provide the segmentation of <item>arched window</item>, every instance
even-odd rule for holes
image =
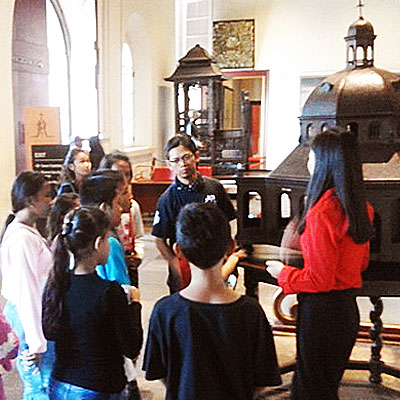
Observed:
[[[245,220],[245,227],[252,227],[261,226],[262,216],[262,198],[260,194],[256,191],[250,191],[245,194],[244,198]]]
[[[134,75],[132,55],[129,45],[124,42],[122,50],[122,119],[123,141],[123,145],[126,146],[132,145],[135,141],[134,116]]]
[[[262,207],[260,194],[256,191],[253,191],[248,193],[248,200],[249,208],[248,217],[253,219],[256,218],[261,218]]]
[[[363,61],[365,57],[365,52],[363,47],[361,46],[357,46],[356,53],[356,65],[362,65]]]
[[[70,82],[69,78],[70,74],[70,52],[71,52],[69,32],[67,28],[65,19],[60,19],[59,9],[53,7],[48,0],[46,4],[47,44],[49,56],[49,73],[48,77],[49,81],[49,106],[59,107],[60,115],[60,119],[61,139],[63,143],[69,143],[70,139],[69,136],[71,129],[71,120],[70,100],[71,102]]]
[[[353,122],[346,124],[346,130],[353,133],[356,136],[358,136],[358,123]]]
[[[309,124],[308,124],[306,128],[306,132],[307,140],[313,137],[313,131],[312,127],[313,128],[311,123]]]
[[[350,46],[348,49],[348,62],[354,62],[354,50],[353,46]]]
[[[323,123],[321,126],[321,132],[324,132],[328,130],[329,128],[329,127],[328,123]]]
[[[373,60],[373,51],[371,46],[368,46],[367,49],[367,60],[369,61]]]
[[[281,218],[284,219],[290,219],[291,217],[291,202],[289,194],[287,192],[283,192],[281,195],[280,210],[281,208]]]
[[[68,143],[73,136],[80,136],[87,139],[98,134],[98,103],[96,83],[97,55],[95,44],[97,39],[97,28],[95,2],[84,0],[46,0],[46,11],[47,37],[49,53],[49,106],[60,107],[60,118],[63,143]]]

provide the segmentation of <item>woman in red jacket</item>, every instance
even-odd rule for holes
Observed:
[[[369,240],[372,235],[373,210],[365,198],[360,157],[356,138],[352,133],[334,128],[317,135],[311,145],[308,167],[310,171],[311,177],[308,187],[306,205],[298,227],[299,241],[304,263],[303,270],[285,265],[278,261],[267,261],[267,271],[277,279],[285,294],[294,293],[298,294],[297,336],[297,363],[292,385],[292,399],[297,400],[337,400],[339,384],[356,339],[359,325],[359,314],[354,291],[362,286],[361,272],[369,265]]]

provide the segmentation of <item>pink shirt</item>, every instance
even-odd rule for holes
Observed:
[[[36,229],[28,226],[19,222],[14,221],[7,227],[1,247],[2,271],[2,295],[9,301],[16,306],[17,310],[25,335],[26,342],[31,353],[42,353],[46,351],[46,341],[43,334],[41,322],[42,308],[42,293],[50,270],[53,262],[52,254],[45,240]]]

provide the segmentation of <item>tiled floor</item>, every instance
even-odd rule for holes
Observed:
[[[145,331],[147,331],[149,317],[155,301],[169,292],[165,283],[167,270],[165,261],[160,258],[152,240],[151,236],[146,236],[146,257],[140,269],[141,301],[143,305],[143,322]],[[365,371],[346,371],[340,393],[342,400],[390,400],[395,399],[400,400],[400,380],[383,374],[383,385],[374,385],[369,383],[368,379],[369,373]],[[294,361],[295,353],[295,339],[293,335],[275,333],[275,340],[280,365]],[[160,400],[164,398],[164,389],[161,381],[149,382],[144,379],[143,374],[138,367],[138,380],[143,396],[143,400]],[[260,284],[260,300],[271,323],[276,323],[272,309],[272,297],[276,287]],[[21,387],[16,371],[4,374],[5,386],[9,400],[15,400],[20,399]],[[383,317],[385,323],[400,324],[400,299],[390,299],[389,301],[385,300],[385,309]],[[385,343],[382,352],[382,358],[386,363],[400,367],[400,343],[391,345]],[[276,390],[270,390],[265,393],[262,398],[271,400],[280,399],[288,399],[288,388],[290,383],[291,373],[283,376],[284,384]],[[358,341],[352,355],[352,359],[361,360],[368,360],[370,356],[370,343],[366,341]],[[362,320],[368,321],[369,305],[368,299],[359,299]],[[236,290],[243,292],[244,288],[240,279]],[[142,362],[141,357],[138,362],[139,367]]]
[[[381,400],[394,399],[400,400],[400,380],[383,375],[383,385],[373,385],[368,382],[369,373],[365,371],[346,371],[343,386],[340,391],[343,400],[371,399]],[[143,304],[145,312],[144,321],[146,328],[151,306],[154,302],[160,296],[168,293],[165,283],[166,277],[166,264],[157,254],[153,252],[151,242],[148,241],[149,249],[147,253],[148,261],[141,271],[141,287]],[[295,339],[293,335],[275,334],[275,341],[277,349],[279,362],[281,365],[293,361],[295,357]],[[265,284],[260,284],[260,301],[271,323],[276,323],[272,308],[272,298],[276,288]],[[400,324],[400,299],[384,299],[385,311],[383,315],[385,323]],[[159,400],[163,399],[164,388],[160,382],[147,382],[139,375],[140,388],[144,390],[146,399]],[[389,364],[400,367],[400,345],[385,345],[382,352],[382,359]],[[352,355],[352,359],[359,360],[368,360],[370,356],[370,343],[366,341],[358,341]],[[271,390],[262,398],[269,399],[281,399],[288,398],[287,390],[290,383],[291,374],[284,375],[283,391]],[[368,316],[370,307],[368,299],[359,299],[362,321],[369,321]],[[241,280],[240,280],[236,290],[245,291]]]
[[[372,399],[377,400],[400,399],[400,380],[383,374],[383,385],[374,385],[369,383],[369,371],[346,371],[343,384],[340,392],[342,400],[365,400]],[[140,271],[142,300],[144,312],[143,319],[146,331],[152,306],[159,297],[169,293],[165,284],[167,268],[165,263],[154,249],[150,236],[148,236],[146,261]],[[275,333],[275,340],[280,365],[289,363],[295,359],[295,337],[291,335]],[[144,399],[160,400],[164,398],[164,388],[160,381],[150,382],[146,381],[140,370],[138,379],[140,387],[144,395]],[[386,324],[400,324],[400,299],[384,299],[384,308],[383,319]],[[272,298],[276,288],[270,285],[260,284],[260,301],[272,325],[276,322],[272,308]],[[400,366],[400,343],[391,345],[385,343],[382,352],[382,360],[391,365]],[[282,387],[277,390],[269,390],[262,398],[269,399],[288,399],[288,389],[291,378],[290,372],[283,377],[284,383]],[[370,342],[358,340],[351,358],[355,360],[368,360],[370,356]],[[358,299],[360,307],[362,321],[369,321],[370,302],[367,298]],[[240,279],[236,290],[244,292],[242,280]]]

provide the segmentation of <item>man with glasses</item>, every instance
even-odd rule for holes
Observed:
[[[156,238],[156,245],[163,258],[168,261],[169,269],[169,274],[167,282],[171,294],[182,289],[190,283],[190,270],[185,260],[179,260],[171,248],[175,242],[175,225],[180,210],[187,204],[195,202],[202,203],[215,203],[224,213],[229,220],[236,218],[236,213],[228,195],[218,180],[202,176],[197,170],[197,165],[199,161],[199,152],[189,135],[178,135],[171,138],[165,146],[165,151],[169,168],[176,174],[175,180],[159,199],[154,219],[152,233]]]

